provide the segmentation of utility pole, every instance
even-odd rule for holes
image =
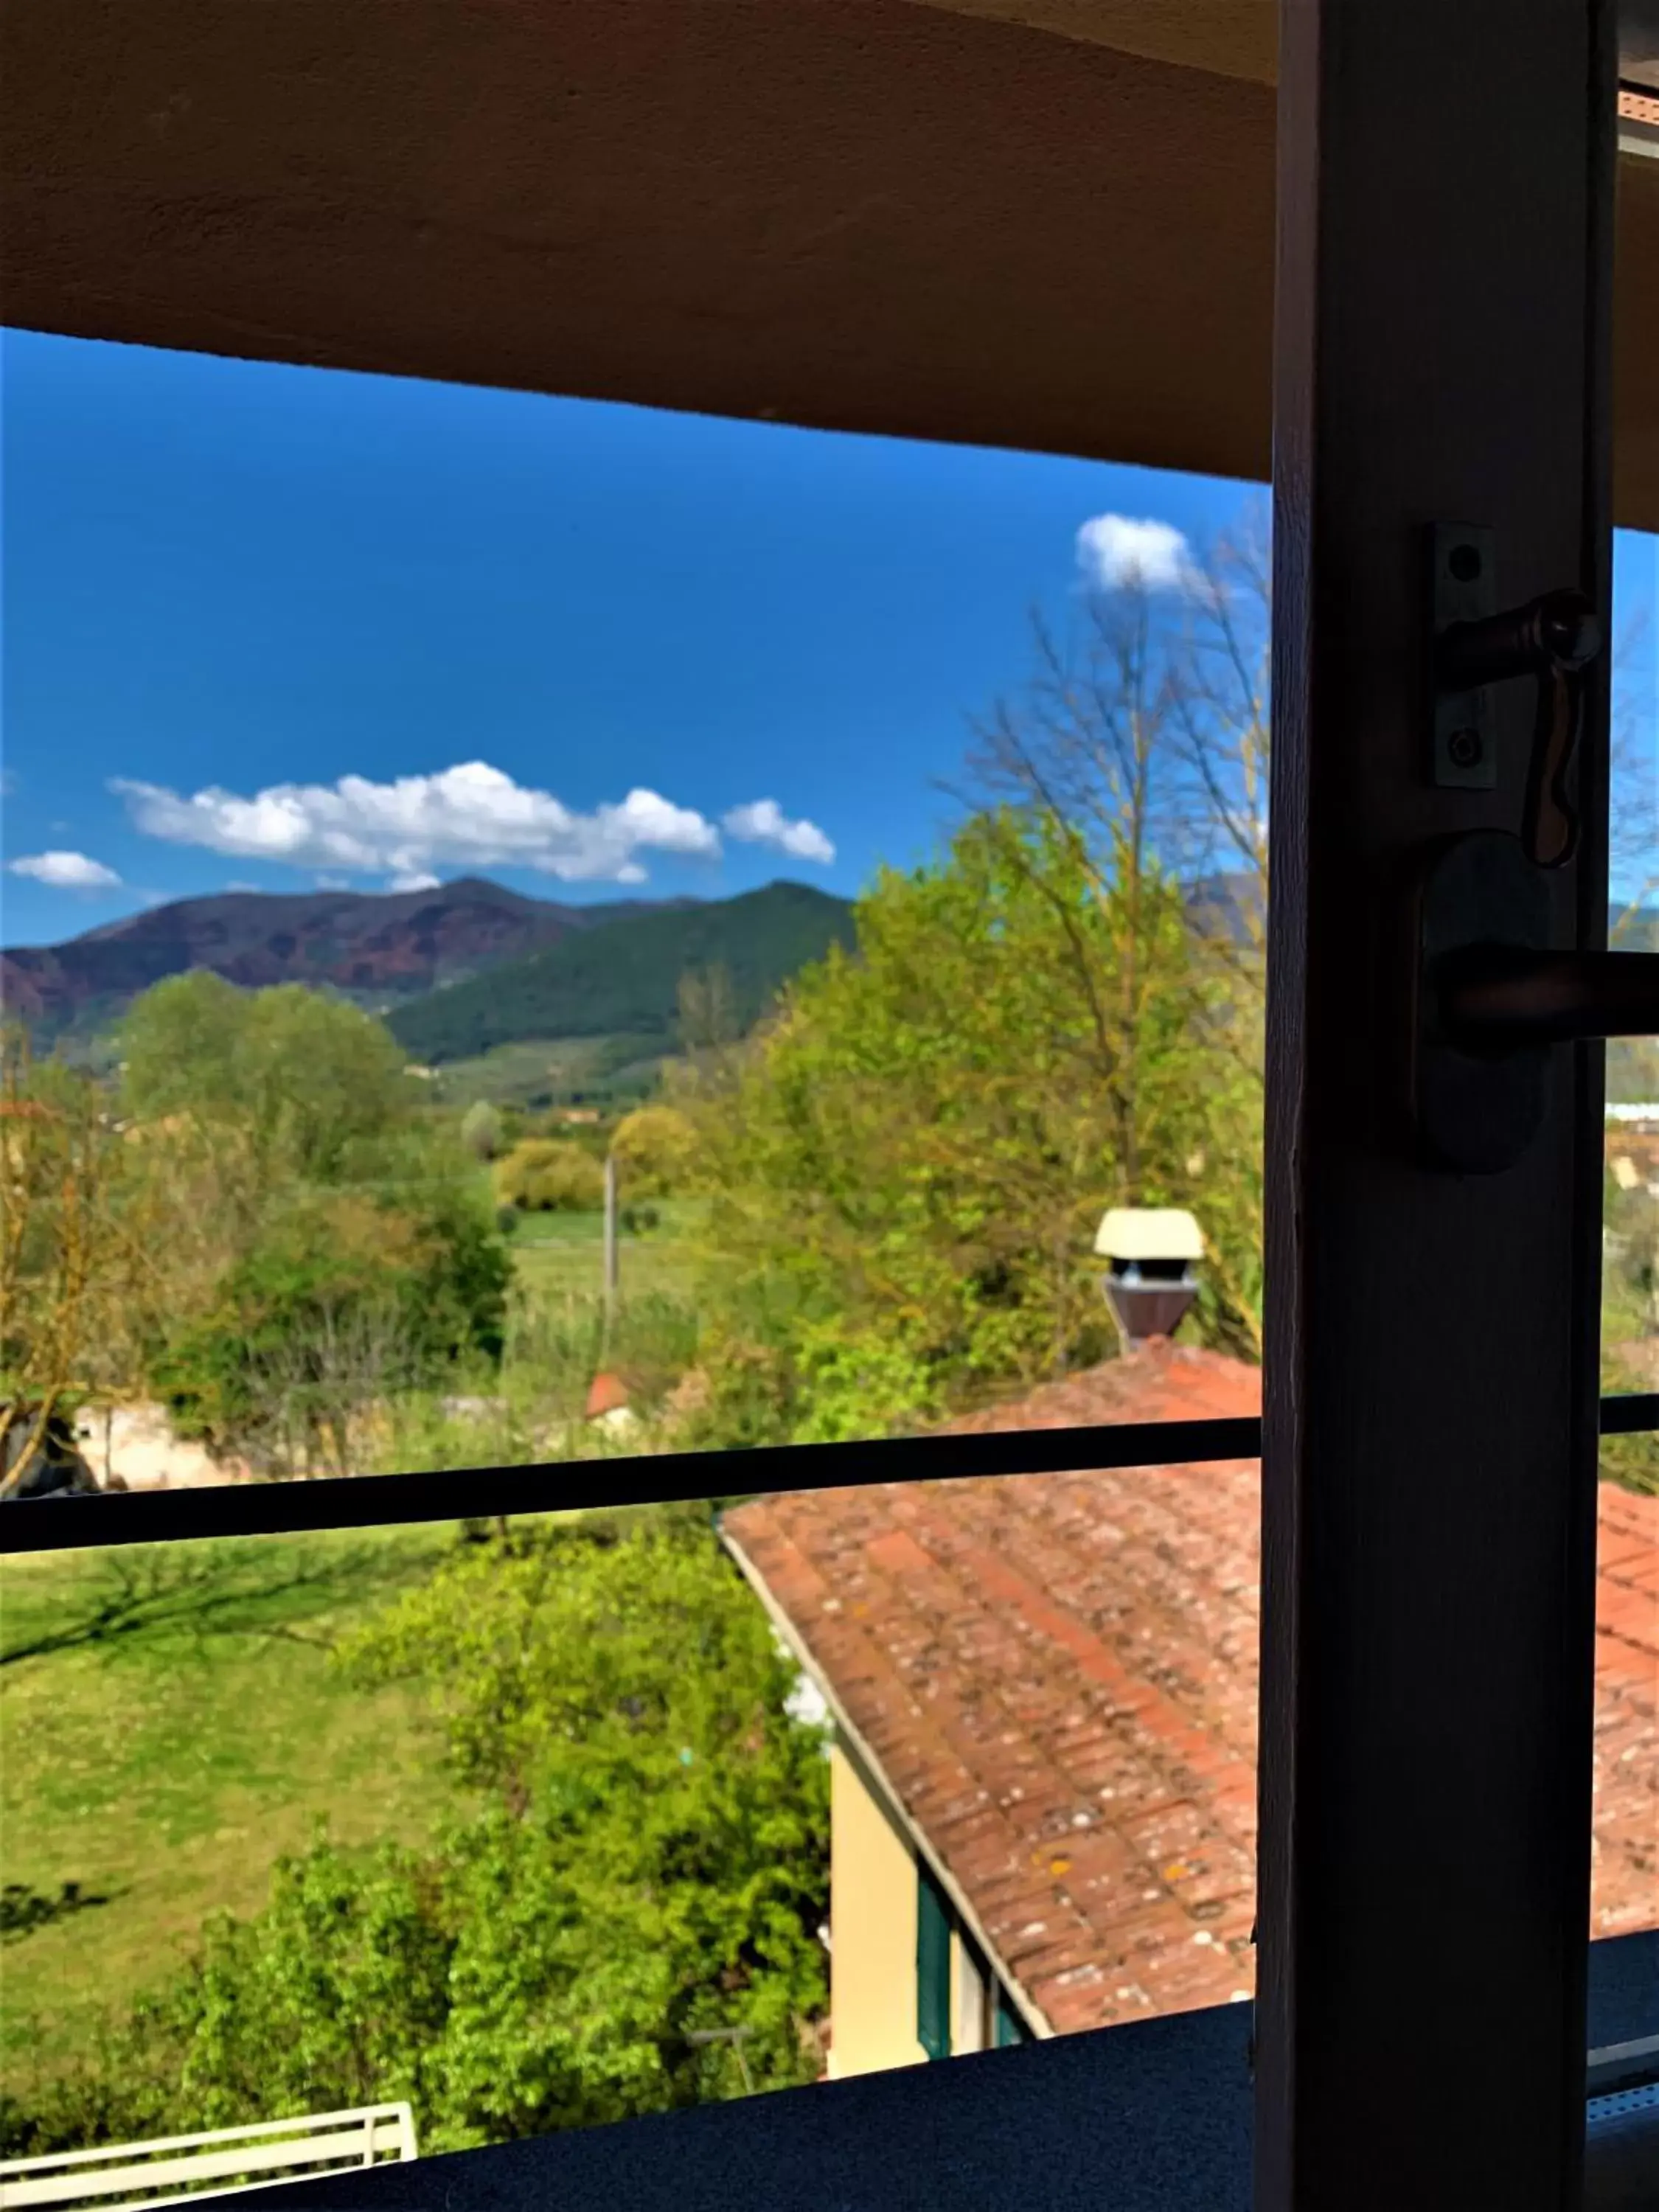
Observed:
[[[613,1152],[606,1152],[604,1172],[603,1261],[604,1297],[607,1345],[614,1326],[618,1291],[617,1195],[617,1164]]]

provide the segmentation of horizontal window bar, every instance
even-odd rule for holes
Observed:
[[[1604,1396],[1601,1401],[1601,1431],[1603,1435],[1629,1434],[1659,1429],[1659,1393],[1632,1393]]]
[[[184,1491],[15,1500],[0,1506],[0,1554],[80,1547],[655,1504],[698,1498],[846,1487],[881,1482],[1201,1462],[1259,1456],[1260,1419],[1243,1418],[1001,1431],[564,1462],[521,1467],[216,1486]]]
[[[1260,1456],[1260,1419],[1239,1418],[944,1435],[730,1451],[617,1456],[516,1467],[216,1486],[185,1491],[14,1500],[0,1504],[0,1554],[656,1504],[695,1498],[847,1487],[875,1483],[1208,1462]],[[1659,1428],[1659,1394],[1633,1394],[1601,1400],[1602,1433],[1624,1434]]]

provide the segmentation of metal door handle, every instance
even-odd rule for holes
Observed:
[[[1545,951],[1512,945],[1487,945],[1466,947],[1443,955],[1431,971],[1438,1029],[1448,1042],[1466,1050],[1491,1054],[1577,1040],[1659,1036],[1659,954],[1606,951]]]

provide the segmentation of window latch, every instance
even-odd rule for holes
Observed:
[[[1438,632],[1434,645],[1434,673],[1437,700],[1466,698],[1498,683],[1530,674],[1537,682],[1537,710],[1529,757],[1521,841],[1529,860],[1542,868],[1557,868],[1570,860],[1577,846],[1577,823],[1566,781],[1583,723],[1586,672],[1601,649],[1601,625],[1587,596],[1576,589],[1547,593],[1514,610],[1451,623]]]
[[[1585,715],[1589,671],[1602,650],[1602,625],[1589,599],[1578,589],[1555,591],[1502,613],[1492,609],[1491,532],[1442,525],[1434,532],[1431,665],[1434,700],[1433,781],[1443,787],[1493,788],[1498,783],[1489,687],[1526,676],[1536,682],[1537,699],[1519,835],[1486,829],[1449,840],[1433,850],[1419,891],[1413,1094],[1414,1121],[1428,1152],[1443,1165],[1466,1172],[1498,1172],[1522,1157],[1540,1126],[1547,1104],[1548,1052],[1559,1042],[1659,1034],[1659,954],[1562,950],[1555,939],[1563,918],[1553,878],[1577,851],[1579,823],[1568,783]]]

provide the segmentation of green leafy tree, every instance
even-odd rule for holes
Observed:
[[[222,1913],[207,1923],[195,1971],[173,1994],[167,2026],[185,2039],[179,2086],[183,2105],[204,2127],[404,2099],[429,2107],[434,2055],[444,2032],[455,1938],[442,1913],[440,1881],[417,1856],[390,1844],[356,1857],[343,1854],[322,1836],[304,1856],[277,1862],[265,1911],[250,1922]]]
[[[486,1162],[495,1158],[502,1148],[504,1127],[501,1114],[493,1102],[477,1098],[467,1109],[461,1121],[459,1134],[464,1147],[476,1158]]]
[[[268,1906],[249,1920],[213,1920],[193,1968],[147,2008],[149,2063],[174,2071],[169,2124],[212,2125],[409,2096],[427,2148],[456,2148],[660,2110],[813,2079],[827,1975],[816,1930],[827,1907],[827,1771],[821,1732],[790,1716],[793,1670],[701,1511],[686,1510],[593,1519],[461,1549],[429,1583],[407,1594],[341,1649],[338,1662],[362,1682],[416,1682],[439,1723],[451,1772],[474,1808],[432,1854],[343,1852],[325,1838],[277,1868]],[[704,2030],[740,2031],[742,2066],[729,2039],[701,2040]]]
[[[132,1306],[150,1387],[167,1400],[182,1430],[289,1472],[357,1464],[361,1426],[397,1394],[501,1358],[510,1267],[491,1209],[456,1164],[451,1139],[416,1107],[400,1050],[380,1024],[349,1005],[298,986],[246,993],[203,970],[156,985],[129,1012],[120,1091],[130,1181],[147,1192],[149,1215],[165,1221],[148,1297]]]
[[[710,1430],[823,1438],[904,1426],[1106,1353],[1112,1340],[1091,1243],[1102,1211],[1113,1203],[1205,1205],[1212,1180],[1248,1168],[1251,1103],[1218,1039],[1225,1015],[1216,976],[1195,958],[1181,889],[1143,857],[1130,890],[1103,874],[1060,825],[1008,810],[969,819],[939,864],[906,874],[885,871],[857,905],[858,957],[836,953],[796,981],[776,1021],[741,1054],[681,1073],[678,1101],[697,1121],[720,1266],[710,1270]],[[1206,1323],[1222,1342],[1249,1341],[1246,1321],[1212,1287]]]
[[[525,1211],[598,1211],[604,1200],[604,1169],[598,1157],[578,1142],[532,1138],[521,1142],[496,1166],[495,1185],[498,1202]]]
[[[652,1103],[634,1109],[618,1121],[610,1143],[629,1196],[659,1196],[677,1192],[687,1186],[694,1173],[697,1140],[696,1126],[684,1115],[668,1104]]]
[[[395,1392],[433,1381],[471,1361],[500,1359],[511,1266],[493,1223],[479,1205],[441,1187],[421,1203],[400,1205],[353,1191],[301,1190],[271,1212],[249,1249],[226,1273],[209,1308],[171,1331],[153,1359],[153,1375],[181,1431],[226,1447],[258,1449],[288,1473],[320,1462],[334,1472],[350,1472],[356,1424]]]
[[[407,1122],[413,1107],[403,1052],[380,1022],[349,1005],[295,983],[245,993],[206,970],[195,970],[157,983],[131,1007],[122,1030],[124,1109],[141,1121],[174,1119],[234,1126],[244,1134],[262,1173],[287,1172],[313,1182],[347,1178],[368,1147]]]

